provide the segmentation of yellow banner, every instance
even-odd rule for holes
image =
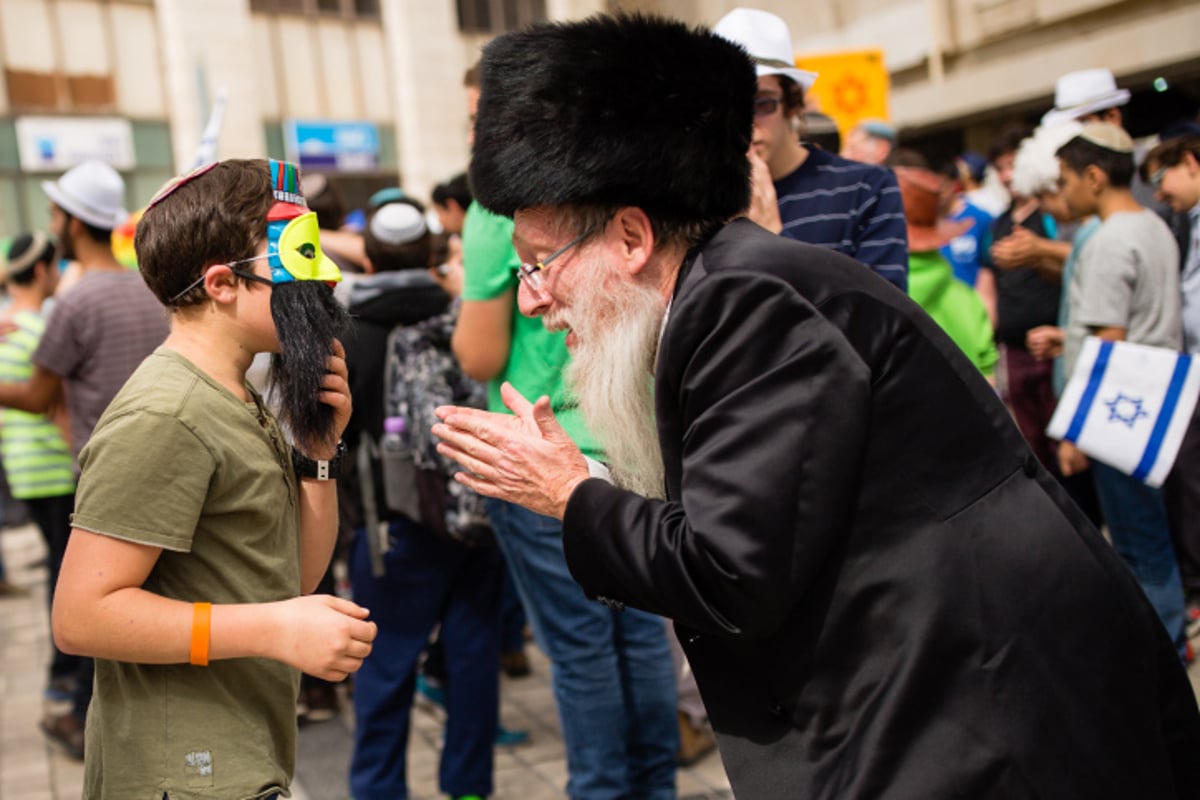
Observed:
[[[871,49],[816,55],[806,55],[795,58],[797,67],[819,73],[819,77],[805,99],[807,110],[821,112],[833,118],[844,136],[861,119],[889,120],[889,77],[884,62],[882,49]]]

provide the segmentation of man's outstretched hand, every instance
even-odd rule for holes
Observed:
[[[548,398],[544,396],[532,403],[506,382],[501,389],[502,398],[513,415],[453,406],[441,406],[435,411],[441,422],[431,429],[440,440],[438,451],[460,464],[466,470],[455,475],[456,480],[483,495],[515,503],[537,513],[561,519],[570,495],[578,484],[590,476],[585,457],[556,420]]]

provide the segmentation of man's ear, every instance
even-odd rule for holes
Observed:
[[[1089,188],[1094,194],[1098,194],[1109,186],[1109,179],[1107,174],[1095,164],[1088,164],[1084,171],[1083,176]]]
[[[648,216],[642,209],[630,206],[618,210],[610,223],[615,229],[620,249],[620,256],[623,270],[631,276],[639,273],[649,261],[654,250],[655,242],[653,227]]]
[[[229,266],[224,264],[216,264],[206,267],[204,283],[205,290],[213,301],[224,304],[233,303],[237,298],[238,279]]]

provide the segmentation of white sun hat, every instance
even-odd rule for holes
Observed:
[[[817,73],[796,68],[794,51],[789,29],[783,19],[774,14],[761,10],[745,8],[736,8],[721,18],[715,26],[713,32],[743,47],[750,55],[756,66],[757,76],[782,75],[798,82],[806,93],[818,77]]]
[[[1053,125],[1062,121],[1079,119],[1090,114],[1127,104],[1132,96],[1128,90],[1118,88],[1113,73],[1107,68],[1077,70],[1061,76],[1056,82],[1055,107],[1043,116],[1042,124]]]
[[[66,171],[57,181],[42,181],[42,188],[51,201],[72,216],[96,228],[111,230],[121,225],[129,215],[123,207],[125,184],[118,172],[107,164],[96,160],[88,160]]]

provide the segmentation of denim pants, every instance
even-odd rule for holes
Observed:
[[[364,529],[356,531],[350,573],[355,602],[368,608],[379,629],[371,652],[355,676],[353,699],[356,722],[350,770],[351,795],[358,800],[403,800],[407,797],[406,753],[418,660],[434,627],[440,622],[447,674],[445,690],[447,717],[439,774],[440,789],[451,796],[492,794],[494,743],[498,721],[501,575],[503,567],[499,551],[494,547],[465,548],[405,519],[391,522],[390,549],[385,558],[386,573],[380,578],[373,577]]]
[[[567,794],[577,800],[606,800],[610,798],[674,798],[678,736],[674,669],[662,618],[631,608],[619,612],[587,598],[569,573],[562,548],[560,522],[512,504],[491,500],[488,507],[491,522],[523,601],[537,643],[552,661],[552,684],[561,723],[569,774]]]
[[[1131,570],[1182,656],[1186,646],[1185,635],[1184,601],[1180,574],[1169,531],[1166,509],[1161,490],[1149,486],[1137,479],[1094,459],[1091,467],[1104,517],[1115,549]]]

